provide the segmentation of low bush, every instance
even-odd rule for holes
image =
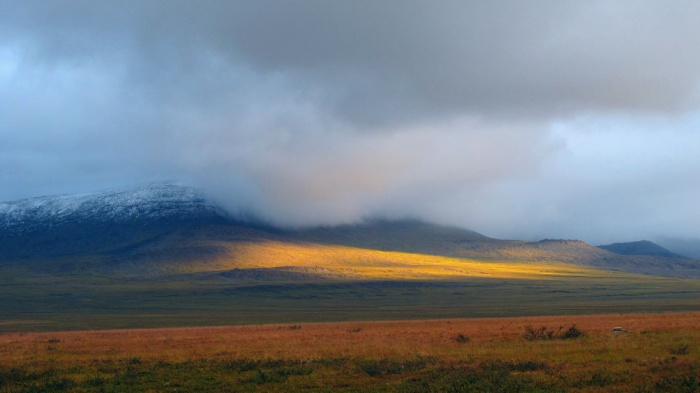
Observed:
[[[689,345],[685,344],[682,344],[675,347],[669,348],[669,350],[670,354],[675,355],[685,355],[689,354],[690,350],[689,349]]]
[[[400,374],[404,372],[409,372],[422,370],[436,362],[436,359],[428,356],[418,356],[417,358],[410,360],[394,360],[385,358],[376,360],[365,360],[358,362],[358,368],[367,374],[367,375],[375,377],[380,376]]]
[[[460,333],[453,339],[458,343],[466,343],[470,342],[470,338],[467,336],[461,333]]]
[[[257,369],[252,377],[247,380],[247,382],[258,384],[281,383],[286,381],[290,376],[307,375],[312,374],[313,369],[309,367],[292,367],[286,368],[282,368],[265,370]]]
[[[691,373],[685,374],[687,375],[671,376],[665,377],[656,383],[656,388],[660,391],[671,393],[676,392],[696,392],[700,391],[700,377]]]
[[[559,339],[575,339],[583,336],[583,332],[579,329],[574,325],[576,324],[572,325],[567,329],[560,333],[557,337]]]
[[[560,326],[557,330],[542,326],[538,328],[535,328],[531,325],[524,326],[525,332],[523,336],[527,341],[547,340],[562,339],[573,339],[581,337],[584,334],[575,324],[565,329],[564,326]]]

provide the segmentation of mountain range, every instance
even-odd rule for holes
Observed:
[[[700,310],[700,263],[645,241],[597,247],[578,240],[546,239],[535,241],[494,239],[474,231],[411,220],[375,219],[348,225],[305,228],[280,228],[253,218],[230,215],[197,189],[173,184],[158,184],[136,189],[78,195],[50,196],[0,203],[0,331],[100,329],[364,320],[484,317]]]
[[[173,184],[158,184],[136,189],[78,195],[50,196],[0,203],[0,265],[23,265],[38,269],[70,271],[91,271],[141,275],[177,271],[217,271],[235,275],[265,277],[264,271],[230,272],[244,266],[248,269],[263,269],[252,261],[273,258],[281,262],[268,274],[293,278],[292,270],[305,278],[309,275],[343,277],[338,271],[325,267],[322,259],[301,269],[296,261],[307,252],[336,247],[484,261],[512,261],[546,263],[563,263],[609,270],[673,277],[700,278],[700,262],[681,256],[649,241],[614,244],[596,247],[578,240],[545,239],[537,242],[494,239],[470,230],[435,225],[415,220],[369,220],[358,224],[298,229],[277,228],[257,220],[232,217],[195,188]],[[245,253],[255,254],[243,262]],[[353,276],[348,269],[346,277]]]

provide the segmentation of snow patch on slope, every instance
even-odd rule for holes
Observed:
[[[82,220],[123,223],[137,220],[144,224],[167,219],[193,219],[203,217],[221,216],[225,214],[207,201],[206,197],[193,188],[174,184],[158,184],[127,191],[117,191],[87,194],[48,196],[0,203],[0,229],[10,232],[20,233],[41,227],[48,228],[71,222],[78,222]]]

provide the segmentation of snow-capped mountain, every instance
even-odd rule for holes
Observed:
[[[0,203],[0,265],[25,266],[37,265],[39,272],[49,268],[59,271],[79,271],[83,269],[105,272],[114,271],[131,274],[166,271],[168,266],[206,263],[233,257],[238,244],[273,242],[299,244],[319,244],[464,258],[483,259],[562,262],[615,270],[675,277],[700,277],[700,266],[697,261],[685,258],[642,254],[629,255],[607,251],[576,240],[545,240],[538,242],[492,239],[474,232],[456,228],[443,227],[412,220],[393,221],[375,220],[353,225],[292,230],[271,227],[253,218],[232,219],[196,189],[175,184],[160,184],[131,190],[78,195],[52,196]]]
[[[160,184],[127,191],[107,192],[88,194],[50,196],[0,203],[0,227],[3,231],[19,234],[61,226],[66,224],[90,221],[119,224],[137,221],[144,225],[171,220],[181,220],[211,218],[223,215],[221,211],[207,201],[203,195],[193,188],[170,184]]]
[[[131,190],[94,193],[90,194],[49,196],[0,203],[0,256],[35,255],[41,250],[42,256],[47,249],[51,255],[79,252],[85,245],[95,247],[123,238],[138,238],[144,231],[176,225],[219,222],[224,222],[228,219],[225,213],[207,200],[205,196],[193,188],[174,184],[158,184]]]

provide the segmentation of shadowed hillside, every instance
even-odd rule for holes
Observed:
[[[683,256],[672,252],[650,241],[643,240],[641,241],[622,243],[615,243],[607,245],[602,245],[598,247],[617,254],[626,255],[639,255],[658,256],[672,258],[687,258]]]
[[[388,279],[424,278],[471,275],[480,270],[488,270],[489,263],[520,272],[524,263],[533,266],[568,264],[669,277],[700,277],[700,265],[697,261],[685,259],[649,242],[612,245],[610,251],[577,240],[543,240],[538,242],[493,239],[470,230],[434,225],[414,220],[372,220],[354,225],[285,230],[233,219],[193,189],[176,185],[158,185],[132,191],[110,192],[90,195],[46,197],[0,204],[0,263],[17,266],[21,265],[37,271],[70,272],[73,271],[136,275],[228,271],[228,278],[280,279],[383,277]],[[484,268],[479,270],[474,264],[481,263]]]
[[[344,225],[333,227],[319,227],[288,233],[291,237],[305,242],[327,244],[332,244],[386,251],[395,251],[450,256],[457,256],[463,244],[472,242],[481,244],[500,243],[497,239],[492,239],[473,231],[451,227],[439,226],[415,220],[372,220],[354,225]]]
[[[194,190],[169,184],[137,190],[78,196],[47,197],[0,204],[0,331],[236,324],[281,322],[570,314],[610,312],[649,312],[697,310],[700,303],[700,281],[669,278],[699,278],[698,261],[661,256],[616,254],[577,240],[544,240],[536,242],[493,239],[469,230],[439,226],[412,220],[372,220],[361,224],[287,231],[250,221],[235,220]]]
[[[99,253],[117,253],[127,249],[158,241],[167,233],[194,226],[205,226],[229,221],[223,211],[207,202],[206,198],[194,189],[177,185],[163,184],[127,191],[120,191],[81,195],[66,195],[36,198],[12,202],[0,203],[0,260],[9,260],[19,258],[51,258],[65,256],[81,256]]]

